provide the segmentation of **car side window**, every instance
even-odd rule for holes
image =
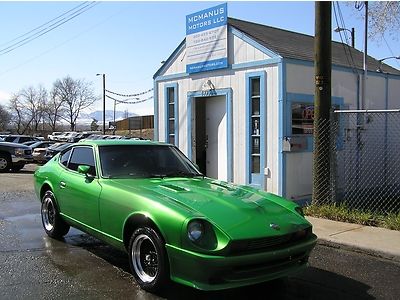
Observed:
[[[67,166],[68,161],[71,153],[72,149],[70,149],[61,154],[60,163],[65,166]]]
[[[86,165],[90,167],[88,174],[95,176],[96,174],[95,163],[94,158],[93,151],[91,147],[75,147],[72,152],[72,154],[70,160],[68,164],[68,168],[72,170],[77,171],[79,165]]]

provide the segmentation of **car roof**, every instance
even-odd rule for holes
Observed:
[[[156,142],[148,140],[136,140],[116,139],[102,139],[100,140],[88,140],[83,142],[79,142],[79,145],[92,145],[103,146],[124,145],[170,145],[165,143],[160,142]]]

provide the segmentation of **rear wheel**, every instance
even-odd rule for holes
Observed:
[[[136,230],[131,237],[129,245],[129,260],[131,269],[134,276],[141,288],[152,292],[160,290],[165,286],[169,279],[169,270],[168,261],[163,241],[159,234],[156,231],[149,227],[143,227]]]
[[[51,191],[47,191],[44,195],[42,199],[41,211],[41,215],[43,227],[47,235],[53,238],[57,239],[61,238],[68,233],[70,227],[61,217],[57,208],[54,195]]]
[[[10,156],[4,153],[0,153],[0,173],[3,173],[9,171],[11,167],[12,163]]]

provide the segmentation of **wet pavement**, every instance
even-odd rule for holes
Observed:
[[[0,299],[159,299],[163,298],[172,299],[336,299],[400,299],[400,287],[397,282],[400,271],[400,263],[360,253],[319,245],[315,248],[310,258],[310,267],[290,278],[247,287],[215,292],[202,292],[173,283],[161,294],[157,295],[145,292],[138,287],[130,273],[127,255],[75,229],[71,229],[64,241],[59,241],[48,238],[42,228],[40,216],[40,205],[33,192],[32,177],[34,166],[28,166],[23,172],[17,173],[0,174]]]

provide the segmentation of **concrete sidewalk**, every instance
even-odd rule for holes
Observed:
[[[357,224],[346,223],[311,217],[306,216],[307,220],[313,225],[313,231],[318,237],[320,244],[332,244],[341,247],[349,248],[388,259],[395,260],[400,262],[400,231],[389,230],[384,228],[365,226]]]

